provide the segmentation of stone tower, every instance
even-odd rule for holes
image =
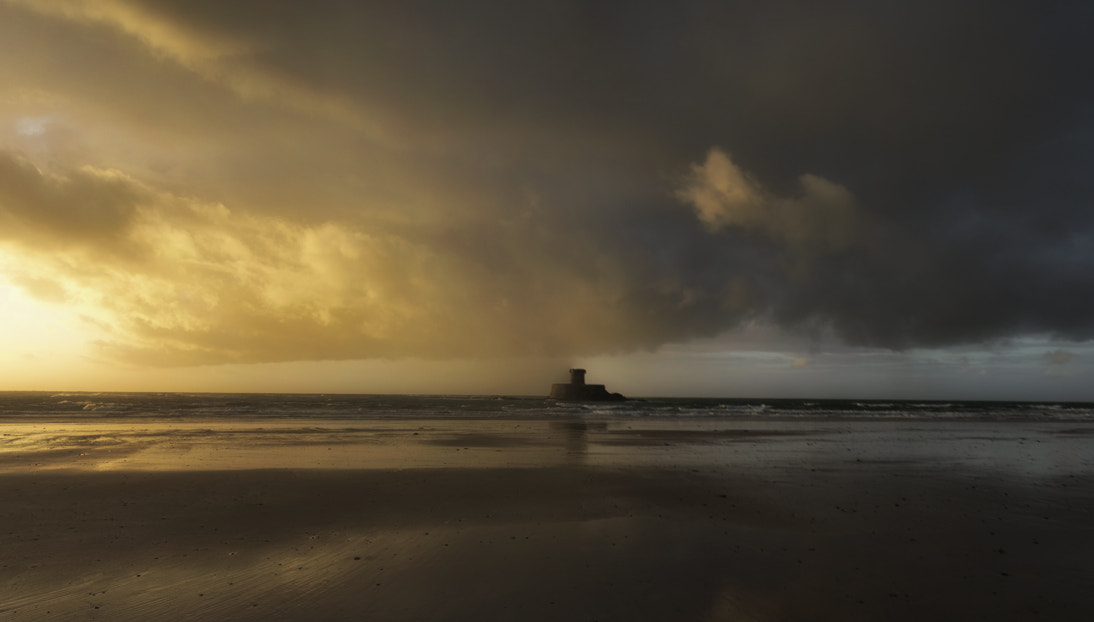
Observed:
[[[574,368],[569,370],[570,384],[552,384],[549,399],[568,401],[621,401],[627,399],[619,393],[611,393],[607,392],[604,385],[594,384],[586,384],[585,379],[586,369]]]

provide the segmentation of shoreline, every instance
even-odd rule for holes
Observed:
[[[1094,476],[1088,426],[1030,424],[823,426],[739,422],[717,429],[657,422],[551,421],[466,422],[444,419],[425,425],[419,420],[316,431],[313,420],[257,429],[237,420],[217,428],[158,435],[152,429],[104,430],[95,449],[93,424],[74,436],[71,424],[52,439],[85,440],[85,456],[57,455],[50,468],[28,466],[50,452],[46,438],[21,455],[0,455],[0,500],[0,620],[201,618],[242,620],[585,619],[735,620],[989,618],[996,620],[1087,619],[1094,611],[1084,592],[1094,574],[1087,552],[1094,544]],[[128,468],[120,468],[115,454],[128,442]]]

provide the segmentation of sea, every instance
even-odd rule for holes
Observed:
[[[7,419],[53,419],[76,420],[115,419],[210,420],[231,418],[352,420],[399,419],[613,418],[688,419],[855,421],[864,420],[1027,422],[1094,422],[1094,402],[953,401],[713,398],[640,398],[619,402],[566,402],[550,400],[542,396],[464,395],[401,395],[207,393],[76,392],[15,391],[0,393],[0,417]]]

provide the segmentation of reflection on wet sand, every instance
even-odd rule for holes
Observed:
[[[585,464],[589,448],[589,436],[591,432],[603,434],[607,432],[608,426],[606,422],[600,421],[590,421],[578,419],[550,422],[550,428],[554,435],[563,437],[565,450],[566,462],[572,464]]]
[[[179,618],[244,620],[591,619],[763,620],[1086,619],[1092,612],[1084,590],[1094,573],[1086,552],[1094,545],[1094,460],[1086,434],[1046,425],[825,425],[576,419],[561,420],[268,422],[222,422],[5,426],[0,447],[0,616],[2,620]]]

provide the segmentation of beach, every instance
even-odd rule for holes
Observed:
[[[1088,592],[1094,580],[1094,425],[1071,422],[661,420],[593,416],[560,418],[317,420],[224,418],[199,420],[23,418],[0,421],[0,620],[139,620],[162,619],[269,620],[921,620],[925,619],[1086,620],[1094,614]]]

